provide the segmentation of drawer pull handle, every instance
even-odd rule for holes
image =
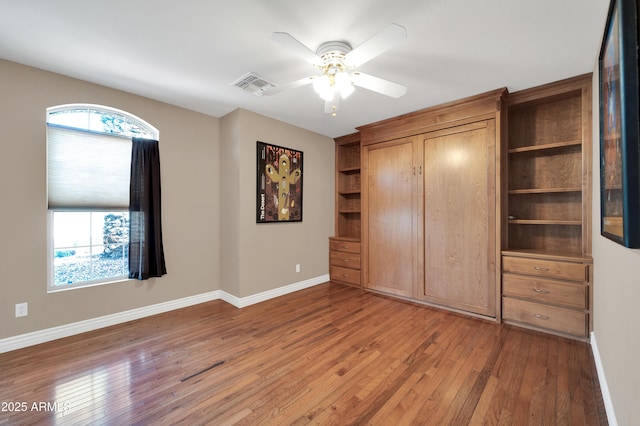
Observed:
[[[347,259],[343,259],[343,262],[349,262],[349,260]]]
[[[536,288],[533,288],[533,291],[539,294],[547,294],[551,293],[549,291]]]
[[[350,277],[349,276],[348,274],[343,274],[342,276],[346,278]]]
[[[549,316],[538,314],[540,313],[537,313],[533,315],[535,316],[535,317],[542,320],[549,320],[550,318]]]
[[[538,271],[549,271],[549,268],[547,268],[535,266],[534,269]]]
[[[348,245],[342,245],[341,248],[346,249],[350,248],[349,247]]]

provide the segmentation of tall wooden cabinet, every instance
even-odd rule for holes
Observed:
[[[492,318],[498,318],[499,277],[496,272],[500,243],[499,211],[500,165],[498,156],[501,124],[501,107],[506,90],[499,90],[460,101],[361,127],[362,147],[362,274],[363,288]]]
[[[361,278],[360,274],[361,266],[360,250],[361,226],[361,164],[360,133],[355,133],[334,139],[336,146],[335,157],[335,195],[335,235],[329,239],[330,255],[330,280],[355,286],[361,286]]]
[[[330,243],[331,279],[373,291],[577,339],[587,340],[592,321],[591,194],[591,74],[509,94],[502,89],[360,127],[359,133],[336,139],[336,232]]]
[[[506,222],[503,243],[503,317],[506,322],[586,340],[590,329],[592,260],[591,255],[591,74],[510,94],[508,99],[507,192],[505,207]]]

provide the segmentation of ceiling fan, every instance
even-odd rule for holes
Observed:
[[[357,71],[356,68],[406,39],[406,29],[398,24],[391,24],[352,50],[349,43],[342,41],[330,41],[324,43],[314,52],[289,34],[284,32],[274,32],[270,38],[322,71],[321,75],[310,76],[284,85],[267,90],[264,95],[272,95],[293,88],[309,84],[313,84],[315,90],[325,102],[325,112],[335,116],[338,108],[340,99],[346,99],[354,90],[354,85],[395,98],[403,96],[407,89],[402,85]]]

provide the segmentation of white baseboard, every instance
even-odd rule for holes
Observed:
[[[220,290],[210,292],[126,311],[55,327],[11,337],[0,339],[0,353],[6,352],[94,330],[146,317],[198,304],[214,300],[221,299],[237,307],[241,308],[313,286],[329,281],[329,275],[321,276],[242,298],[239,298],[224,291]]]
[[[590,341],[595,364],[596,368],[601,391],[609,424],[611,426],[618,426],[611,397],[606,379],[605,373],[596,340],[595,333],[591,331]]]
[[[329,281],[329,274],[320,276],[281,287],[242,298],[239,298],[223,291],[221,293],[220,298],[225,301],[239,308],[245,307],[300,290],[324,283]]]

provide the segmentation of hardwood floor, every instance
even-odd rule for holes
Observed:
[[[358,289],[328,283],[238,310],[224,301],[215,301],[0,355],[0,424],[122,425],[135,424],[261,424],[371,424],[382,425],[417,424],[432,425],[500,424],[511,425],[542,424],[592,425],[607,424],[590,348],[587,344],[390,299],[369,293],[361,295]]]

